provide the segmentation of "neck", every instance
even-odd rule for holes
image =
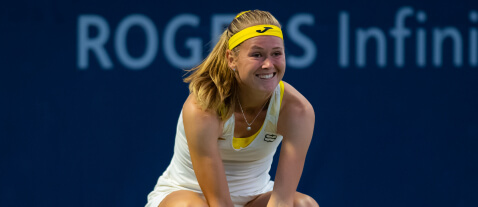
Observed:
[[[237,95],[243,110],[246,111],[251,112],[256,112],[259,108],[263,108],[264,104],[268,101],[271,96],[273,91],[271,92],[266,92],[268,93],[258,91],[250,90],[244,90],[243,88],[239,88],[238,93]]]

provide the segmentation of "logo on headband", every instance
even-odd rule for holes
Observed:
[[[261,33],[263,33],[270,29],[274,29],[271,27],[264,27],[264,30],[260,31],[262,30],[256,30],[256,32]]]

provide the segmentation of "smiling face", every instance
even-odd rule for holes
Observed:
[[[258,36],[247,40],[238,46],[239,51],[238,54],[232,54],[235,52],[228,51],[228,57],[229,68],[236,68],[236,78],[242,90],[247,90],[268,93],[273,91],[283,77],[285,72],[285,57],[283,40],[281,38],[274,36]]]

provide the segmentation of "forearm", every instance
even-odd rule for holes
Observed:
[[[279,160],[274,187],[268,206],[278,207],[279,206],[289,206],[289,207],[293,205],[293,200],[303,169],[305,157],[305,154],[298,152],[292,147],[287,143],[283,143]]]
[[[208,203],[209,207],[234,207],[231,200],[226,178],[222,164],[223,163],[210,159],[212,158],[198,158],[202,160],[195,163],[201,163],[202,166],[208,166],[206,167],[194,167],[197,178],[202,191]]]

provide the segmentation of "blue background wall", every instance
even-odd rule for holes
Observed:
[[[247,1],[235,2],[213,1],[205,3],[188,0],[169,3],[157,1],[83,1],[26,0],[3,2],[0,8],[0,206],[144,206],[147,194],[152,190],[159,175],[165,170],[172,156],[176,122],[183,102],[188,94],[187,85],[182,82],[184,72],[178,69],[179,64],[194,60],[194,51],[185,43],[193,39],[202,41],[195,48],[201,51],[201,58],[207,54],[214,29],[213,19],[222,15],[230,16],[242,10],[259,9],[271,11],[283,25],[289,65],[284,79],[304,94],[314,106],[316,113],[316,128],[298,190],[314,197],[321,206],[478,206],[478,63],[478,2],[462,0],[381,1],[375,0],[351,1]],[[110,61],[100,60],[100,53],[85,45],[104,35],[100,49]],[[404,11],[403,28],[395,30],[399,11]],[[80,28],[80,22],[93,15],[94,22],[87,27]],[[392,30],[408,33],[401,38],[394,36]],[[365,34],[376,35],[366,41],[362,40]],[[189,24],[173,23],[180,18]],[[81,40],[81,34],[88,34]]]

